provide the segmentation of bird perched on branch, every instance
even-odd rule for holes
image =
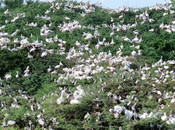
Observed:
[[[5,79],[7,80],[11,79],[12,75],[11,77],[11,71],[9,74],[5,75]]]

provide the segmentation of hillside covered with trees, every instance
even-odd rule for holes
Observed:
[[[87,3],[62,0],[57,0],[49,2],[43,2],[28,0],[25,5],[23,0],[5,0],[0,2],[6,6],[0,8],[0,112],[0,119],[1,129],[22,130],[39,130],[43,129],[52,130],[79,130],[83,129],[108,130],[149,130],[166,130],[175,129],[175,7],[172,1],[145,8],[137,9],[133,9],[127,6],[117,9],[106,9],[101,7],[101,3],[92,3],[88,0]]]

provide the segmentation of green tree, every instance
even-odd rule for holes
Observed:
[[[27,5],[33,4],[34,2],[34,0],[26,0]]]
[[[23,0],[4,0],[4,3],[7,8],[14,8],[19,7],[23,4]]]

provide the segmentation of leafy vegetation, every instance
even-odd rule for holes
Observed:
[[[81,4],[87,8],[84,9],[79,7],[80,3],[62,0],[45,3],[37,1],[28,0],[25,6],[21,0],[15,1],[4,0],[6,6],[0,8],[0,20],[1,33],[8,33],[8,36],[1,36],[0,47],[0,76],[5,86],[1,83],[0,94],[0,101],[1,105],[0,110],[0,124],[3,124],[5,116],[7,121],[12,120],[16,121],[15,126],[3,126],[8,129],[24,129],[29,127],[29,121],[32,121],[36,129],[40,129],[43,127],[38,122],[38,115],[43,113],[46,124],[46,128],[52,127],[54,129],[64,130],[75,129],[79,130],[84,129],[115,130],[121,127],[125,130],[158,129],[157,125],[161,124],[163,129],[175,129],[174,123],[167,123],[161,119],[164,112],[168,115],[174,114],[174,102],[170,103],[174,96],[174,88],[175,80],[172,80],[175,69],[175,65],[166,61],[164,65],[162,61],[175,60],[175,36],[174,32],[168,33],[165,29],[159,28],[163,21],[164,25],[172,25],[172,21],[175,13],[170,14],[170,10],[157,9],[141,9],[136,12],[132,9],[115,12],[115,10],[109,9],[105,9],[99,6],[86,3],[87,7],[82,3]],[[81,85],[86,94],[82,98],[80,104],[70,104],[71,98],[66,98],[63,104],[57,104],[57,100],[60,96],[61,92],[65,87],[73,94],[79,85]],[[84,78],[80,79],[70,76],[65,72],[65,68],[71,71],[76,70],[76,67],[83,64],[84,68],[89,65],[94,63],[91,68],[95,70],[96,68],[104,67],[102,71],[92,72],[84,76],[91,76],[94,78]],[[130,111],[135,103],[140,119],[128,119],[124,112],[119,114],[119,118],[115,118],[113,113],[108,110],[114,108],[117,104],[124,107]],[[30,52],[32,47],[26,45],[21,47],[18,51],[11,51],[15,43],[18,48],[27,37],[28,43],[43,43],[42,48],[38,47],[35,51]],[[69,23],[78,21],[81,28],[63,32],[58,26],[64,27],[64,23]],[[150,18],[155,19],[152,23],[147,20],[141,25],[142,19],[136,18],[136,15],[146,14],[146,10]],[[110,52],[112,56],[108,55],[109,59],[116,58],[123,58],[122,61],[111,65],[109,60],[101,60]],[[98,38],[85,39],[82,35],[86,33],[94,34],[97,29],[100,35]],[[122,30],[112,29],[113,26],[123,26],[128,24],[131,25],[138,24],[126,30]],[[143,41],[139,43],[124,41],[124,37],[131,39],[137,38],[142,37]],[[46,24],[49,29],[49,35],[41,35],[41,30]],[[78,53],[75,57],[69,60],[67,54],[73,50]],[[97,50],[96,46],[98,42],[103,40],[103,38],[107,39],[105,45],[101,46]],[[75,44],[78,41],[83,46],[87,45],[91,49],[83,50]],[[51,43],[47,42],[46,39],[53,38],[57,35],[58,40]],[[29,76],[25,77],[23,72],[29,66],[30,72]],[[109,96],[109,92],[122,98],[115,100]],[[56,74],[47,73],[49,66],[58,73]],[[124,68],[126,60],[131,63],[128,70]],[[141,50],[142,54],[132,55],[131,52]],[[48,51],[47,56],[41,58],[41,54],[46,50]],[[52,120],[53,116],[60,123],[55,125]],[[8,81],[4,77],[10,73],[12,77]],[[160,78],[162,73],[169,75],[169,77]],[[89,118],[85,119],[84,118],[88,111],[90,114]],[[140,31],[137,36],[132,32],[136,30]],[[57,69],[54,68],[61,63],[64,64]],[[122,54],[116,54],[120,47]],[[100,62],[95,64],[94,59],[98,59]],[[116,69],[110,72],[109,66]],[[19,104],[19,108],[13,106],[12,104]],[[13,43],[16,38],[21,42]],[[148,117],[141,118],[146,112]],[[165,98],[168,92],[171,98]],[[84,56],[77,56],[81,51]],[[5,44],[8,40],[7,47],[2,48]],[[100,114],[103,119],[99,119],[98,111]],[[89,9],[93,10],[89,13],[85,12]],[[16,78],[17,70],[20,77]],[[60,51],[63,46],[66,51]],[[29,53],[34,58],[28,58]],[[109,44],[113,39],[114,45]],[[101,101],[94,101],[97,97]],[[13,21],[15,17],[19,17],[14,22]],[[110,36],[112,31],[114,31],[114,35]],[[15,96],[19,101],[14,101]],[[170,8],[174,11],[174,5]],[[163,17],[163,13],[169,14]],[[111,17],[115,20],[111,23]],[[143,70],[145,66],[150,68]],[[157,73],[154,70],[162,70]],[[150,112],[154,113],[149,117]],[[149,30],[154,28],[154,32]],[[16,35],[11,35],[16,31]],[[139,44],[139,49],[135,48]],[[34,105],[34,110],[30,107]],[[154,127],[150,127],[150,122]],[[36,102],[33,100],[36,96]],[[122,14],[123,18],[119,18]],[[67,20],[65,17],[71,18]],[[33,25],[37,22],[37,26]],[[164,66],[168,66],[167,70]],[[83,13],[87,15],[82,16]],[[94,56],[96,58],[89,58]],[[51,49],[54,49],[53,53]]]

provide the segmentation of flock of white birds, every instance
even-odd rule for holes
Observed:
[[[98,54],[94,54],[92,50],[89,46],[90,42],[86,45],[76,41],[75,45],[78,49],[78,50],[74,47],[70,48],[68,52],[65,51],[66,39],[59,39],[57,35],[52,38],[47,38],[47,36],[55,33],[50,29],[52,26],[52,22],[48,25],[44,25],[40,30],[40,35],[45,38],[45,41],[50,44],[53,44],[57,43],[60,48],[60,52],[57,52],[53,49],[46,49],[46,45],[41,41],[37,40],[32,43],[29,43],[28,38],[21,35],[21,41],[16,37],[13,41],[9,40],[18,34],[17,33],[24,30],[17,30],[11,34],[4,32],[0,32],[0,49],[7,49],[10,51],[18,51],[24,47],[28,48],[28,58],[33,59],[34,57],[32,52],[38,50],[42,50],[40,57],[44,59],[48,55],[54,53],[61,55],[67,55],[65,60],[74,61],[75,67],[69,68],[63,66],[62,62],[54,67],[49,66],[48,70],[46,71],[52,75],[58,75],[58,79],[53,80],[54,83],[61,84],[66,81],[70,81],[76,85],[76,80],[84,80],[84,79],[97,81],[93,76],[98,73],[110,73],[114,76],[117,75],[118,70],[122,71],[122,80],[126,80],[126,76],[128,74],[133,75],[127,78],[133,79],[135,74],[140,74],[141,80],[145,80],[149,79],[153,82],[152,87],[152,92],[147,96],[151,99],[155,95],[160,95],[159,102],[164,99],[171,99],[169,103],[175,103],[175,93],[165,91],[161,93],[158,88],[159,84],[165,84],[169,82],[175,81],[175,74],[174,70],[170,70],[169,65],[175,65],[175,60],[163,61],[162,57],[155,63],[150,66],[142,66],[138,71],[131,68],[133,58],[142,55],[139,43],[143,42],[142,37],[139,37],[139,30],[133,31],[134,39],[131,39],[126,36],[122,37],[116,36],[116,38],[121,39],[126,42],[131,43],[131,48],[136,48],[138,51],[132,51],[130,56],[122,56],[124,45],[121,43],[120,47],[116,51],[116,55],[112,55],[111,51],[105,52],[101,52]],[[114,94],[109,91],[108,96],[114,103],[117,101],[126,104],[130,109],[127,108],[118,104],[109,110],[114,116],[114,118],[119,118],[121,114],[126,115],[127,119],[131,120],[144,119],[154,117],[161,115],[161,120],[166,122],[168,124],[175,124],[175,115],[171,113],[168,115],[162,113],[161,110],[165,107],[162,103],[157,106],[160,112],[142,113],[138,113],[136,106],[138,100],[137,95],[127,96],[123,98]],[[119,17],[121,20],[116,26],[114,23],[114,17],[110,18],[112,25],[102,24],[103,27],[111,29],[110,37],[114,37],[118,32],[122,31],[126,32],[138,26],[137,19],[142,19],[141,25],[147,22],[152,23],[155,19],[150,18],[147,11],[139,15],[135,15],[135,24],[119,25],[124,22],[123,14],[129,11],[136,13],[140,10],[138,9],[132,10],[127,6],[113,10],[108,10],[108,14],[115,13],[122,13]],[[86,26],[81,25],[78,21],[75,20],[72,22],[60,24],[57,28],[62,32],[72,33],[78,29],[86,28],[94,30],[94,34],[85,31],[82,35],[86,40],[93,38],[97,38],[98,40],[97,44],[95,45],[95,49],[98,49],[103,46],[112,46],[116,44],[113,39],[107,42],[105,37],[101,42],[98,38],[102,37],[98,31],[98,27]],[[30,103],[32,103],[31,110],[35,115],[35,111],[39,110],[42,112],[37,117],[37,122],[45,129],[47,123],[44,117],[44,109],[42,109],[42,104],[45,100],[46,96],[44,96],[42,102],[37,102],[35,97],[31,98],[25,91],[18,90],[20,96],[12,96],[14,92],[10,86],[8,86],[8,90],[11,94],[8,98],[13,98],[14,102],[10,106],[19,110],[18,100],[22,98],[26,99]],[[67,99],[70,104],[80,104],[83,96],[93,94],[93,92],[86,92],[80,84],[73,93],[66,88],[60,88],[61,91],[60,95],[55,92],[48,96],[54,95],[59,96],[56,102],[59,105],[63,104]],[[80,1],[78,5],[69,4],[69,2],[64,6],[64,10],[67,10],[71,12],[78,8],[82,9],[86,12],[81,14],[81,17],[85,17],[89,13],[95,13],[94,5],[99,6],[101,3],[94,4],[88,0],[85,4]],[[45,16],[36,15],[35,19],[44,19],[48,20],[53,19],[46,15],[55,12],[55,10],[59,10],[63,4],[59,2],[55,3],[51,0],[51,8],[46,9]],[[148,10],[160,10],[169,11],[170,14],[175,14],[175,11],[170,9],[174,6],[171,0],[170,2],[148,8]],[[164,29],[166,32],[171,33],[175,32],[175,21],[172,21],[172,25],[164,25],[163,22],[158,29]],[[6,20],[4,25],[0,28],[0,30],[4,29],[6,25],[17,21],[18,19],[25,18],[25,13],[18,14],[10,21]],[[6,122],[6,118],[11,115],[5,113],[4,117],[4,121],[1,127],[5,127],[16,124],[17,122],[13,120]],[[23,77],[30,77],[30,70],[29,66],[24,71]],[[11,109],[6,107],[6,102],[1,102],[2,111]],[[150,70],[157,67],[158,68],[154,72],[158,78],[153,78]],[[26,26],[32,26],[33,28],[37,27],[37,22],[33,23],[26,23]],[[50,119],[54,125],[59,125],[59,122],[53,117]],[[4,78],[6,80],[10,80],[12,77],[11,73],[7,73]],[[102,116],[100,112],[96,112],[98,117],[97,122],[102,121]],[[98,92],[102,92],[106,85],[101,78],[100,81],[103,87]],[[14,42],[14,48],[7,47],[10,42]],[[30,129],[33,129],[34,125],[30,119],[29,124]],[[61,66],[65,74],[57,73]],[[7,16],[11,15],[8,9],[3,13]],[[107,68],[99,64],[103,62],[108,63]],[[85,121],[90,117],[90,113],[88,111],[85,117]],[[6,92],[0,89],[0,95],[6,95]],[[2,79],[0,79],[1,86],[5,86]],[[70,20],[70,18],[65,15],[64,20]],[[161,124],[157,124],[157,128],[161,130]],[[136,87],[140,80],[134,81]],[[27,112],[24,116],[27,117],[31,113]],[[19,73],[17,70],[16,78],[19,78]],[[98,104],[100,99],[93,100]],[[85,59],[84,57],[87,53],[89,57]],[[169,14],[167,13],[163,13],[163,17]],[[123,87],[119,85],[118,89],[123,89]],[[154,31],[154,27],[148,31]],[[150,128],[155,127],[151,123]],[[133,101],[134,105],[130,106]],[[48,129],[52,129],[50,125]],[[33,37],[32,33],[30,37]]]

